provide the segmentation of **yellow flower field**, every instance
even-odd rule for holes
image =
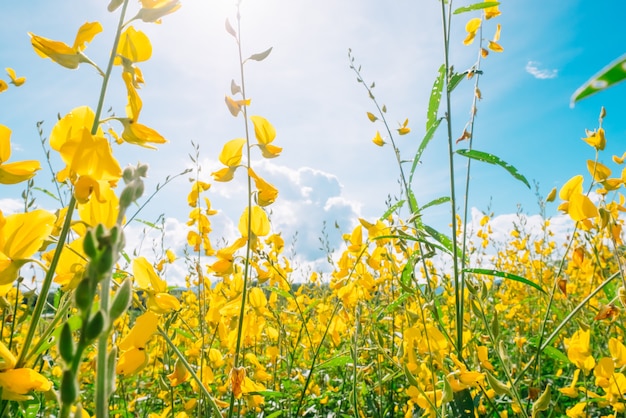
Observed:
[[[55,172],[48,161],[16,161],[11,156],[11,128],[0,124],[0,183],[32,189],[47,165],[53,172],[59,195],[57,208],[25,206],[19,213],[0,212],[0,417],[407,417],[618,417],[626,412],[626,350],[623,325],[626,296],[623,220],[626,209],[624,156],[613,156],[611,166],[599,162],[606,146],[605,109],[601,109],[597,127],[583,134],[589,153],[573,163],[580,173],[540,198],[541,228],[530,228],[521,213],[504,241],[496,239],[492,213],[472,223],[454,164],[467,160],[491,164],[530,189],[529,181],[516,168],[494,155],[474,148],[473,131],[483,75],[479,64],[493,53],[505,53],[498,2],[482,1],[451,10],[451,2],[442,2],[444,60],[427,101],[426,134],[407,160],[401,154],[395,140],[412,131],[408,117],[395,128],[388,123],[387,107],[379,103],[351,51],[349,66],[371,101],[372,141],[397,162],[402,194],[376,219],[362,219],[344,234],[341,252],[328,255],[330,276],[309,271],[305,281],[296,280],[286,238],[272,227],[272,207],[282,192],[259,174],[253,161],[281,157],[280,127],[255,112],[244,81],[250,61],[263,62],[273,50],[246,54],[239,12],[224,25],[238,52],[240,72],[225,97],[225,106],[242,128],[223,144],[211,182],[201,179],[198,152],[191,158],[195,168],[182,172],[189,177],[185,287],[175,287],[168,280],[168,267],[178,258],[172,248],[161,248],[152,258],[137,254],[124,232],[137,202],[146,202],[144,180],[150,168],[144,164],[122,168],[116,156],[133,146],[156,149],[168,140],[153,127],[141,124],[143,64],[151,58],[153,46],[143,28],[175,13],[184,3],[178,0],[111,0],[107,9],[119,19],[107,63],[95,63],[87,47],[104,28],[100,22],[87,22],[78,29],[73,44],[29,33],[34,53],[67,69],[95,68],[102,82],[96,108],[79,103],[55,122],[46,145],[65,165]],[[422,154],[437,131],[448,131],[450,188],[442,199],[418,203],[412,188]],[[227,187],[234,178],[245,178],[247,203],[231,216],[238,236],[229,243],[212,232],[213,217],[217,212],[207,194],[211,188]],[[472,84],[474,93],[470,115],[460,136],[453,135],[449,99],[459,83]],[[453,41],[477,50],[477,63],[465,72],[456,72],[451,63],[450,19],[463,21],[467,37]],[[104,116],[105,97],[115,76],[127,98],[123,116]],[[572,225],[567,238],[556,235],[544,208],[554,204]],[[430,227],[426,209],[438,205],[450,206],[449,231]],[[17,69],[7,68],[0,90],[16,89],[28,82]],[[41,278],[34,292],[24,287],[26,269],[36,270]]]

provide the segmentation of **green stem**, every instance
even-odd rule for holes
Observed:
[[[456,340],[456,349],[458,358],[462,359],[463,341],[463,295],[462,291],[463,285],[463,277],[460,277],[458,261],[459,254],[456,253],[458,248],[457,227],[457,220],[455,188],[454,151],[452,134],[451,111],[451,96],[449,87],[450,77],[449,48],[449,30],[448,26],[449,20],[446,16],[445,2],[441,0],[444,50],[444,62],[446,83],[445,87],[446,97],[446,113],[445,117],[447,126],[450,188],[452,226],[453,256],[453,269],[455,292]],[[447,6],[451,9],[451,0]]]
[[[66,216],[57,244],[52,260],[44,278],[41,290],[33,311],[31,321],[17,362],[15,367],[19,368],[23,367],[28,359],[27,353],[31,345],[47,300],[47,298],[61,253],[64,247],[70,227],[73,212],[76,206],[76,200],[73,194],[67,208]]]

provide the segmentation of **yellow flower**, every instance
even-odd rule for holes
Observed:
[[[140,0],[142,7],[135,17],[132,19],[139,19],[145,22],[149,22],[160,23],[161,17],[173,13],[181,7],[181,4],[179,0]]]
[[[408,117],[401,126],[401,127],[397,129],[399,135],[405,135],[409,133],[410,133],[410,128],[407,127],[409,121]]]
[[[101,129],[97,129],[96,135],[91,135],[91,129],[96,116],[90,108],[83,106],[73,110],[55,124],[50,135],[50,144],[52,148],[60,153],[62,160],[66,163],[66,167],[57,174],[57,180],[62,182],[69,178],[75,186],[75,195],[80,203],[86,203],[93,191],[101,201],[101,189],[116,185],[122,174],[118,161],[113,157],[111,148]]]
[[[251,102],[251,99],[241,100],[235,100],[228,96],[225,96],[225,101],[228,108],[231,114],[236,117],[239,113],[242,110],[243,106],[249,106]]]
[[[24,84],[27,78],[23,77],[17,77],[15,71],[11,68],[5,68],[5,69],[11,80],[11,82],[9,82],[17,87],[18,87]]]
[[[0,363],[1,367],[0,376],[1,399],[8,400],[21,401],[31,399],[27,394],[32,391],[48,392],[52,387],[51,382],[45,377],[31,369],[25,368],[13,369],[16,363],[16,359],[8,348],[4,344],[0,342]]]
[[[40,249],[45,239],[47,239],[52,230],[55,220],[55,216],[41,208],[30,212],[11,215],[4,217],[0,210],[0,285],[9,284],[13,282],[18,276],[19,269],[25,264],[30,261],[29,258]]]
[[[261,150],[264,158],[273,158],[278,156],[282,152],[282,148],[270,144],[274,141],[276,134],[275,128],[264,118],[260,116],[250,116],[254,126],[256,139]]]
[[[249,173],[250,177],[254,179],[257,190],[256,198],[257,204],[263,207],[267,206],[273,203],[276,199],[278,195],[278,190],[273,186],[260,177],[250,168]]]
[[[10,139],[11,131],[8,127],[0,124],[0,184],[16,184],[29,179],[33,177],[37,171],[41,168],[39,162],[34,160],[21,161],[21,162],[6,163],[6,161],[10,159],[11,153]]]
[[[175,363],[173,372],[167,376],[170,381],[172,387],[179,385],[183,383],[188,380],[191,375],[187,369],[178,358]]]
[[[116,373],[124,375],[131,375],[138,372],[147,364],[148,360],[147,350],[145,350],[146,345],[153,334],[157,332],[158,324],[158,317],[155,313],[148,311],[137,318],[134,326],[123,340],[119,343],[118,348],[123,351],[116,366]]]
[[[500,24],[497,24],[497,28],[494,37],[492,41],[489,41],[488,46],[489,49],[495,52],[502,52],[505,50],[496,42],[498,42],[500,38],[501,26]]]
[[[82,25],[79,29],[72,47],[62,42],[56,41],[41,37],[29,32],[31,38],[31,42],[35,52],[43,58],[49,58],[66,68],[75,69],[83,62],[90,63],[90,60],[85,57],[82,53],[86,46],[96,35],[102,31],[102,25],[98,22],[89,22]]]
[[[147,61],[151,57],[152,51],[152,47],[149,38],[141,31],[137,31],[134,27],[130,26],[122,33],[120,39],[116,53],[117,56],[114,62],[115,65],[123,65],[123,57],[132,63]]]
[[[266,212],[259,206],[252,206],[250,211],[251,213],[250,231],[252,235],[258,237],[267,235],[270,231],[270,224]],[[248,237],[248,224],[249,212],[247,208],[246,208],[241,216],[238,227],[239,231],[243,237]]]
[[[604,129],[600,128],[599,127],[598,131],[590,131],[586,130],[587,137],[581,139],[598,150],[604,150],[606,143],[605,133]]]
[[[8,85],[4,80],[0,79],[0,93],[4,92],[4,91],[8,90]]]
[[[561,210],[569,214],[574,221],[582,221],[599,216],[598,215],[598,209],[588,197],[582,194],[583,188],[583,177],[580,175],[576,175],[566,182],[559,192],[559,197],[566,202],[559,204],[558,210]]]
[[[594,368],[596,363],[594,358],[591,356],[590,343],[590,330],[581,330],[576,331],[569,341],[567,355],[571,362],[576,365],[579,369],[583,370],[586,374]]]
[[[245,139],[240,138],[231,140],[224,144],[223,148],[219,156],[219,161],[223,164],[228,167],[234,167],[238,166],[241,162],[242,158],[242,154],[243,148],[246,143]]]
[[[495,17],[500,16],[501,14],[497,5],[495,6],[489,7],[484,9],[485,17],[488,20]],[[486,2],[492,0],[485,0]]]
[[[375,144],[381,147],[385,144],[385,143],[379,131],[377,131],[375,136],[373,140],[371,141]]]
[[[144,147],[144,148],[155,149],[157,148],[147,143],[151,143],[161,144],[169,142],[165,138],[160,135],[157,131],[147,126],[134,122],[130,119],[125,118],[120,120],[124,128],[122,135],[122,137],[126,142]]]
[[[145,257],[138,257],[133,260],[133,273],[135,280],[140,289],[148,293],[147,308],[156,313],[163,314],[180,310],[180,303],[176,297],[167,293],[167,283],[159,277],[153,267]]]
[[[480,18],[471,18],[466,25],[465,29],[468,34],[466,38],[464,39],[463,44],[465,45],[469,45],[474,42],[473,41],[475,38],[477,32],[481,25],[482,21]]]
[[[579,393],[576,387],[577,381],[578,383],[578,378],[580,373],[580,369],[576,369],[571,383],[570,386],[564,388],[560,388],[559,391],[564,395],[571,398],[575,398],[578,397]]]

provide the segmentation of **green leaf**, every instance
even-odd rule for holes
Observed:
[[[293,297],[290,293],[284,290],[277,288],[273,287],[269,287],[268,290],[278,294],[278,295],[282,296],[286,299],[292,299]]]
[[[462,271],[468,273],[481,274],[485,275],[494,276],[515,281],[525,284],[538,290],[545,294],[546,293],[541,286],[523,277],[519,276],[513,274],[491,269],[471,268],[467,268]]]
[[[268,57],[271,52],[273,47],[270,47],[270,48],[260,53],[254,54],[249,57],[248,60],[261,61]]]
[[[420,162],[421,157],[424,151],[428,145],[434,134],[440,124],[442,119],[436,119],[427,131],[420,144],[416,153],[413,158],[413,162],[410,173],[409,180],[409,184],[411,184],[413,176],[417,166]]]
[[[454,73],[450,78],[448,86],[448,91],[451,92],[455,89],[466,76],[468,72],[463,72],[465,73]]]
[[[552,346],[548,345],[542,351],[542,353],[554,360],[558,361],[562,363],[570,363],[569,359],[566,355],[556,348]],[[528,340],[529,344],[536,349],[538,344],[538,337],[533,337]]]
[[[383,220],[384,220],[388,217],[395,211],[403,206],[406,201],[404,200],[400,200],[393,205],[378,219]]]
[[[523,183],[530,189],[531,187],[527,179],[513,166],[509,164],[497,157],[491,154],[484,152],[475,150],[463,149],[455,151],[460,155],[473,159],[491,164],[500,166],[506,170],[514,177]]]
[[[345,355],[347,356],[339,356],[331,359],[325,362],[319,364],[316,368],[317,370],[326,368],[335,367],[341,367],[353,361],[353,357]]]
[[[400,282],[402,289],[406,292],[414,293],[414,289],[412,288],[413,276],[415,259],[417,253],[412,253],[407,260],[402,272]]]
[[[626,55],[623,55],[612,62],[592,77],[574,92],[571,99],[571,107],[577,102],[596,93],[604,90],[626,80]]]
[[[445,64],[442,64],[438,71],[438,74],[432,88],[427,112],[427,116],[426,131],[428,132],[435,122],[437,118],[444,80],[445,70]]]
[[[455,14],[459,14],[476,10],[497,6],[501,3],[500,2],[494,1],[490,2],[485,2],[477,3],[467,6],[458,8],[452,13]]]
[[[277,418],[283,415],[283,411],[279,410],[279,411],[274,412],[269,415],[267,415],[267,418]]]
[[[422,206],[421,210],[423,210],[429,207],[442,204],[448,202],[450,202],[450,197],[446,196],[445,196],[433,200],[429,202]]]
[[[402,293],[398,298],[386,306],[385,307],[378,315],[378,320],[382,319],[383,318],[385,314],[394,310],[412,296],[410,293]]]
[[[439,232],[433,228],[427,225],[424,225],[424,229],[428,234],[430,236],[438,242],[443,245],[443,246],[450,255],[456,254],[459,258],[462,257],[462,252],[458,247],[455,254],[453,240],[446,235]]]

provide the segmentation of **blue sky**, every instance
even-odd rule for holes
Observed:
[[[423,137],[429,92],[443,58],[439,1],[307,0],[244,0],[241,7],[244,56],[274,47],[266,61],[246,64],[246,89],[253,102],[249,112],[267,117],[279,132],[275,144],[285,149],[278,159],[252,163],[281,193],[272,210],[275,231],[282,231],[287,240],[298,231],[297,251],[305,261],[323,257],[318,250],[323,221],[329,222],[332,246],[339,247],[339,235],[333,231],[335,221],[348,233],[359,216],[372,220],[384,212],[387,195],[399,195],[398,172],[390,146],[379,148],[370,141],[378,128],[365,118],[374,106],[348,66],[347,48],[351,48],[367,82],[376,81],[375,93],[381,104],[386,104],[392,128],[409,117],[411,134],[396,138],[405,158],[409,160]],[[626,109],[623,105],[625,87],[621,85],[569,107],[570,95],[588,78],[625,51],[626,32],[620,30],[626,7],[621,1],[584,2],[504,1],[500,6],[503,15],[487,23],[484,38],[491,39],[496,21],[502,24],[502,54],[491,53],[484,62],[474,148],[495,154],[518,168],[531,181],[538,181],[542,196],[578,173],[586,174],[586,160],[594,158],[593,149],[581,141],[586,129],[596,129],[600,105],[607,107],[606,128],[608,145],[600,160],[610,163],[611,155],[626,152]],[[144,103],[141,121],[157,130],[171,141],[155,152],[125,144],[114,151],[122,165],[142,161],[151,165],[147,190],[190,165],[191,141],[199,144],[205,180],[219,165],[216,159],[224,142],[243,135],[242,119],[232,117],[223,102],[232,78],[238,79],[236,44],[223,28],[226,17],[234,21],[234,1],[182,0],[183,7],[158,25],[137,23],[134,27],[148,33],[153,45],[153,58],[141,66],[146,82],[140,93]],[[106,2],[70,0],[59,2],[35,0],[7,5],[0,19],[0,64],[28,78],[25,85],[0,94],[0,123],[12,128],[13,160],[43,158],[35,125],[40,120],[47,136],[57,117],[80,105],[95,107],[101,79],[89,65],[70,71],[37,56],[31,48],[27,31],[71,44],[80,25],[87,21],[100,21],[105,28],[88,47],[85,54],[104,67],[118,16],[106,12]],[[536,195],[498,167],[474,164],[469,202],[472,207],[505,216],[516,212],[519,203],[528,214],[537,213]],[[441,128],[423,156],[413,187],[420,204],[449,193],[445,135]],[[153,221],[161,212],[167,217],[171,246],[181,245],[187,213],[186,198],[190,183],[181,178],[160,192],[140,217]],[[243,185],[214,183],[209,195],[220,215],[215,218],[215,243],[222,234],[230,240],[245,201]],[[451,61],[457,70],[469,69],[476,59],[476,45],[462,46],[465,22],[478,14],[466,14],[453,17]],[[474,83],[465,82],[454,91],[452,116],[455,136],[460,136],[469,115]],[[105,106],[123,115],[126,98],[119,74],[115,72]],[[425,220],[444,230],[449,222],[449,207],[443,206],[429,210]],[[0,210],[14,210],[21,186],[0,189]],[[44,168],[37,178],[37,186],[50,189],[49,174]],[[458,174],[461,179],[465,160],[457,159]],[[39,195],[41,205],[54,210],[53,204]],[[548,207],[548,215],[555,215],[555,204]]]

